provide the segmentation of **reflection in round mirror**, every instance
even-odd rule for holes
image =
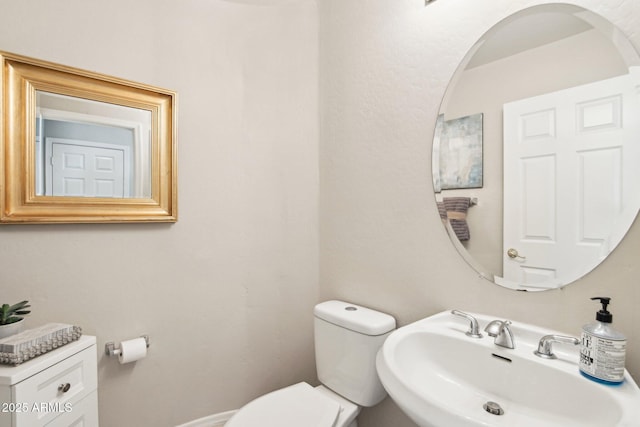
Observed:
[[[475,44],[455,73],[442,101],[433,143],[433,179],[440,215],[453,243],[465,259],[485,278],[508,288],[530,291],[559,288],[577,280],[599,265],[619,243],[633,222],[640,206],[640,167],[640,103],[637,95],[640,84],[640,58],[624,35],[605,19],[580,7],[566,4],[547,4],[523,10],[498,23]]]

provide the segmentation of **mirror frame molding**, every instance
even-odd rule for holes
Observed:
[[[177,159],[176,138],[177,94],[172,91],[76,68],[0,51],[0,79],[2,83],[2,91],[0,97],[0,164],[3,168],[0,178],[0,223],[70,223],[177,222]],[[151,111],[151,198],[116,198],[45,196],[36,196],[35,167],[36,111],[36,90]]]

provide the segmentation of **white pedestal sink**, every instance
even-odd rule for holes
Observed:
[[[377,356],[377,369],[382,382],[389,395],[412,420],[422,427],[640,427],[640,390],[627,371],[624,383],[618,386],[600,384],[583,377],[578,371],[579,347],[555,342],[552,349],[558,359],[544,359],[534,355],[541,337],[552,334],[567,335],[559,332],[513,321],[510,326],[515,340],[515,349],[496,346],[493,338],[484,333],[482,338],[472,338],[464,334],[469,328],[468,321],[447,311],[424,319],[398,329],[389,336]],[[480,332],[491,321],[499,317],[470,313],[480,323]],[[487,402],[494,402],[504,411],[501,415],[490,413],[484,407]]]

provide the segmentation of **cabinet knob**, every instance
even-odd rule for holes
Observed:
[[[63,383],[65,384],[60,384],[58,387],[58,391],[64,393],[68,392],[71,387],[71,384],[69,383]]]

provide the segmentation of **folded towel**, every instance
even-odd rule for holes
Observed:
[[[26,330],[20,333],[0,339],[0,363],[7,364],[17,365],[80,338],[82,331],[81,327],[66,324],[56,323],[49,323],[33,329]]]
[[[447,212],[444,203],[445,202],[437,201],[437,206],[439,214],[442,220],[445,221],[449,218],[447,218]]]
[[[461,241],[468,241],[470,238],[470,231],[466,219],[467,211],[471,203],[471,199],[468,197],[444,197],[442,203],[446,213],[446,217],[449,221],[457,237]]]

